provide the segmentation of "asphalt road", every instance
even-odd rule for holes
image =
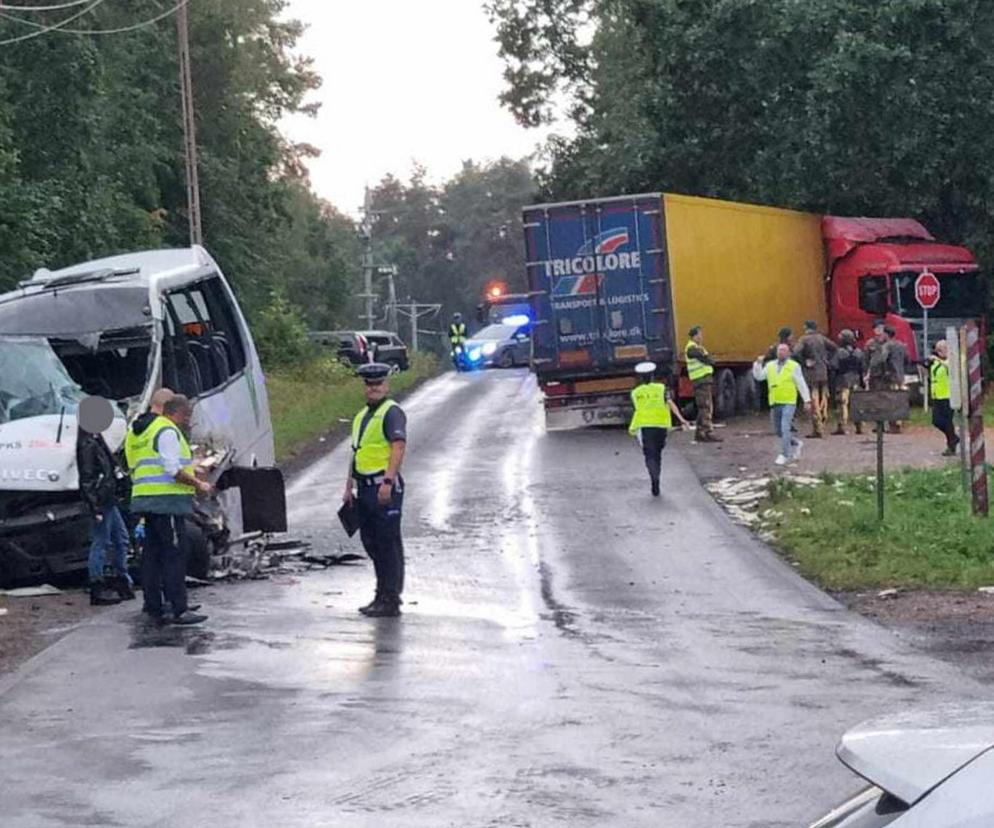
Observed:
[[[136,618],[136,607],[121,607],[73,633],[0,684],[0,822],[7,828],[62,826],[308,827],[615,826],[657,828],[771,828],[805,825],[859,785],[833,758],[834,743],[845,728],[869,716],[941,700],[983,696],[983,688],[825,597],[727,519],[700,487],[680,452],[687,435],[677,435],[664,455],[663,498],[652,500],[638,451],[618,430],[545,434],[533,379],[517,371],[443,377],[411,397],[406,524],[408,580],[404,618],[369,620],[354,612],[372,594],[371,566],[340,567],[303,576],[211,588],[205,629],[150,631]],[[290,490],[293,529],[328,551],[353,549],[334,522],[348,456],[341,446],[296,479]]]

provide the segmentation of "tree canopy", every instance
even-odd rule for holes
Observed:
[[[113,35],[84,35],[55,31],[0,47],[0,290],[42,266],[53,268],[126,250],[188,244],[183,149],[175,24],[168,16],[150,27]],[[302,161],[314,150],[286,142],[276,125],[285,114],[313,110],[307,96],[321,84],[309,61],[293,52],[303,26],[284,17],[285,0],[213,0],[188,4],[197,121],[205,244],[232,282],[251,317],[282,308],[285,300],[302,309],[309,324],[324,327],[342,317],[358,276],[359,251],[351,220],[317,198],[309,186]],[[173,4],[154,0],[133,0],[127,4],[103,3],[73,25],[90,30],[113,29],[156,17]],[[36,31],[30,24],[51,25],[68,16],[66,11],[0,16],[0,42]]]
[[[972,245],[988,263],[994,254],[987,230],[994,218],[994,60],[989,44],[994,30],[994,5],[980,0],[491,0],[489,6],[507,68],[505,102],[523,124],[535,124],[557,109],[575,124],[575,137],[551,139],[541,177],[544,195],[553,199],[623,192],[667,190],[788,206],[825,213],[917,216],[940,237]]]

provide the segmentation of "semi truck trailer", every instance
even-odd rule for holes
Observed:
[[[532,368],[543,391],[547,426],[552,429],[623,423],[629,415],[634,364],[650,359],[668,372],[681,400],[693,397],[682,359],[690,327],[702,325],[705,345],[716,360],[715,383],[716,412],[723,417],[755,408],[759,400],[749,367],[774,341],[780,327],[800,328],[809,319],[834,336],[847,327],[864,343],[872,336],[872,321],[881,316],[893,327],[913,358],[919,358],[948,325],[983,319],[984,295],[978,264],[967,248],[939,243],[914,219],[839,218],[785,209],[681,195],[659,193],[530,206],[524,209],[526,264],[533,323]],[[923,341],[922,311],[914,299],[914,281],[924,269],[938,275],[943,299],[931,314],[929,344]]]

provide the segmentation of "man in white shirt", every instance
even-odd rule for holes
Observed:
[[[792,435],[791,426],[796,408],[798,394],[803,399],[806,411],[811,412],[811,395],[800,364],[791,358],[791,350],[788,344],[781,344],[777,347],[776,360],[764,364],[765,354],[758,357],[753,366],[753,378],[758,381],[766,381],[768,388],[768,398],[774,432],[781,441],[781,451],[774,462],[779,466],[800,458],[803,445],[802,441]]]

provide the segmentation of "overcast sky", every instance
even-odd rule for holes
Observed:
[[[433,181],[443,179],[458,170],[463,159],[485,160],[507,155],[520,158],[531,153],[545,134],[520,128],[496,100],[504,82],[492,28],[482,8],[482,0],[289,0],[288,14],[310,25],[299,44],[299,52],[314,57],[324,85],[312,98],[323,103],[317,119],[290,118],[282,127],[291,139],[312,143],[323,155],[310,163],[313,185],[319,194],[352,215],[362,202],[365,184],[373,185],[389,171],[406,179],[415,160],[426,166]]]

